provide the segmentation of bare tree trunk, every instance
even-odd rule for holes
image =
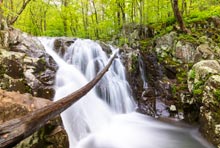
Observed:
[[[175,18],[178,23],[180,27],[180,30],[185,33],[190,33],[190,31],[186,28],[184,23],[183,20],[182,16],[179,10],[178,4],[178,0],[171,0],[171,2]]]
[[[25,116],[21,118],[10,120],[0,125],[0,148],[10,147],[16,144],[23,139],[29,136],[42,127],[47,121],[56,116],[65,110],[78,100],[89,92],[96,84],[108,70],[113,61],[116,56],[116,52],[109,62],[105,67],[94,79],[84,86],[78,90],[67,96],[63,98],[62,99],[42,108],[30,113]]]
[[[139,12],[140,14],[140,22],[139,22],[142,26],[143,22],[143,15],[144,1],[142,0],[140,0]]]
[[[27,0],[26,2],[25,0],[20,10],[19,11],[18,13],[17,11],[17,15],[13,18],[10,20],[9,20],[8,24],[11,25],[13,25],[17,20],[26,7],[27,5],[31,0]]]
[[[63,22],[64,32],[64,36],[67,36],[68,26],[67,21],[67,17],[65,13],[64,15],[62,15]],[[62,0],[62,4],[64,7],[64,11],[66,14],[66,9],[68,6],[68,1],[66,0]]]
[[[2,26],[3,12],[2,8],[3,2],[3,0],[0,0],[0,30],[2,29],[1,25]]]
[[[91,0],[92,6],[94,10],[95,16],[96,25],[95,30],[95,34],[96,38],[99,38],[99,31],[98,27],[99,23],[97,10],[96,7],[94,0]]]

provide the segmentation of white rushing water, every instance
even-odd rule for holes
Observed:
[[[182,128],[157,121],[150,117],[145,116],[135,112],[136,105],[133,100],[128,83],[126,79],[124,67],[118,57],[112,65],[109,70],[95,88],[91,90],[88,94],[73,105],[61,114],[65,129],[67,131],[70,144],[70,148],[153,148],[206,148],[211,147],[200,137],[196,134],[196,130],[189,128]],[[56,82],[55,86],[56,92],[54,99],[55,101],[65,96],[78,89],[87,83],[107,64],[108,60],[107,56],[98,44],[90,40],[85,40],[77,39],[67,50],[62,58],[53,51],[54,42],[55,38],[40,38],[40,39],[46,50],[54,59],[57,63],[59,67],[56,76]]]

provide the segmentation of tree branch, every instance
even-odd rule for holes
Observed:
[[[116,56],[116,52],[114,55],[106,66],[93,80],[88,83],[83,87],[69,95],[56,102],[30,113],[20,118],[16,119],[10,120],[0,125],[0,148],[10,147],[17,144],[20,141],[29,136],[42,127],[47,121],[56,116],[72,105],[74,103],[89,92],[96,84],[108,70],[113,61]]]
[[[21,8],[15,17],[14,17],[10,20],[9,20],[8,24],[11,25],[13,25],[17,20],[26,7],[27,5],[31,0],[28,0],[24,2]]]

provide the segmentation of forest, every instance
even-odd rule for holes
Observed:
[[[70,36],[94,39],[99,39],[108,40],[119,33],[122,27],[126,24],[152,25],[158,28],[165,25],[168,26],[175,23],[175,19],[172,7],[173,0],[158,0],[154,1],[150,0],[79,0],[81,1],[72,0],[4,0],[2,6],[4,15],[11,24],[14,24],[14,27],[21,29],[21,30],[36,36]],[[188,23],[209,17],[210,16],[218,16],[220,12],[219,0],[178,0],[178,5],[179,11],[183,17],[184,21]]]

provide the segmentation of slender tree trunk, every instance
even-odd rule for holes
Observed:
[[[117,5],[117,14],[118,22],[118,26],[121,26],[122,24],[123,22],[123,25],[126,21],[125,8],[125,1],[123,0],[122,1],[118,0],[116,1]],[[122,23],[121,21],[122,19]]]
[[[143,9],[144,1],[142,0],[140,0],[140,5],[139,9],[140,17],[140,22],[138,23],[143,24]]]
[[[171,0],[171,2],[173,10],[174,15],[176,20],[179,25],[181,31],[185,33],[190,33],[190,31],[186,28],[181,14],[179,10],[178,4],[178,0]]]
[[[131,8],[131,22],[134,23],[134,7],[135,3],[134,5],[135,1],[131,0],[133,1],[130,3],[132,3]]]
[[[94,0],[91,0],[93,7],[95,15],[95,20],[96,24],[95,31],[95,35],[98,39],[99,37],[99,32],[98,27],[99,23],[97,10],[96,7]]]
[[[120,5],[122,15],[122,19],[124,24],[126,23],[126,19],[125,8],[125,1],[123,0]]]
[[[84,7],[85,7],[82,0],[81,1],[81,11],[82,15],[83,19],[82,17],[83,20],[83,24],[84,30],[87,36],[87,26],[85,14],[85,10]]]
[[[2,29],[2,25],[3,15],[2,4],[3,6],[3,0],[0,0],[0,31]]]
[[[89,92],[96,84],[108,70],[116,56],[116,52],[109,62],[101,72],[91,81],[83,87],[82,88],[63,98],[62,99],[42,108],[30,113],[23,117],[7,121],[1,125],[0,126],[0,148],[11,147],[18,143],[20,141],[29,136],[42,127],[46,122],[52,118],[53,118],[58,115],[69,107],[78,100]]]
[[[28,4],[31,0],[28,0],[24,1],[24,2],[21,8],[17,13],[17,15],[10,20],[9,19],[9,23],[8,21],[9,25],[13,25],[17,20]]]
[[[121,19],[120,15],[121,17],[120,11],[117,11],[117,15],[118,25],[119,28],[121,25]]]
[[[63,15],[62,14],[63,22],[64,32],[64,36],[67,36],[68,26],[67,27],[68,23],[67,25],[67,19],[66,14],[65,14]],[[62,0],[62,4],[64,8],[64,13],[65,13],[66,13],[66,9],[68,5],[68,1],[66,0]]]

